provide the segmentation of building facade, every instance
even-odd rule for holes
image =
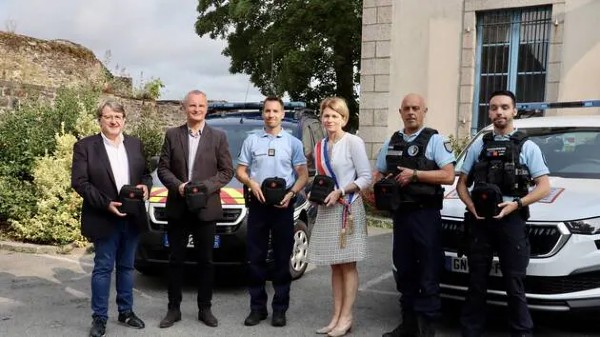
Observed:
[[[446,135],[467,136],[471,135],[488,123],[486,101],[493,90],[508,89],[515,92],[519,102],[558,102],[600,99],[600,27],[597,17],[600,13],[600,0],[363,0],[363,12],[360,100],[360,135],[365,140],[371,160],[375,158],[384,140],[403,126],[398,111],[403,95],[413,92],[421,94],[427,98],[429,110],[426,116],[426,124]],[[600,108],[547,110],[546,115],[571,113],[580,114],[600,114]]]

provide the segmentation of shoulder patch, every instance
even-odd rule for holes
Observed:
[[[449,153],[452,153],[453,151],[451,142],[448,140],[446,141],[444,141],[444,146],[445,150]]]

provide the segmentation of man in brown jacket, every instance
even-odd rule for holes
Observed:
[[[216,221],[222,217],[222,209],[219,190],[233,178],[232,161],[225,133],[206,125],[205,119],[208,107],[206,95],[202,91],[192,90],[185,96],[182,105],[187,117],[186,124],[169,129],[166,133],[157,171],[159,179],[168,189],[166,208],[168,223],[167,236],[170,249],[168,297],[168,312],[160,323],[161,328],[169,327],[181,319],[180,305],[182,298],[182,288],[185,253],[189,235],[193,237],[195,257],[197,262],[198,311],[198,319],[210,327],[216,327],[219,323],[211,311],[211,306],[214,271],[212,260]],[[207,197],[206,205],[198,211],[190,211],[185,196],[185,186],[190,183],[204,187]]]

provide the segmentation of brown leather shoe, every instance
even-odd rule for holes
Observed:
[[[204,323],[206,325],[210,327],[216,327],[218,326],[218,322],[217,318],[213,315],[210,308],[204,308],[199,310],[198,315],[198,319]]]
[[[160,328],[167,328],[173,326],[175,322],[177,322],[181,320],[181,311],[178,309],[169,309],[166,315],[161,321],[159,325]]]

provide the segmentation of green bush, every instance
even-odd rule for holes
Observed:
[[[28,218],[35,213],[35,209],[37,197],[35,194],[35,186],[30,182],[26,181],[22,181],[14,177],[8,176],[0,176],[0,224],[6,224],[9,219],[15,219]]]
[[[55,155],[46,155],[37,159],[35,163],[33,173],[37,198],[35,215],[29,217],[9,220],[14,237],[23,241],[48,244],[65,244],[75,242],[83,242],[84,240],[80,233],[80,211],[82,200],[70,186],[70,174],[72,159],[72,148],[77,139],[69,133],[55,136],[57,143]]]
[[[448,139],[451,143],[454,154],[458,157],[459,154],[464,150],[471,140],[471,136],[459,137],[452,135],[448,135]]]
[[[29,242],[59,244],[82,241],[79,231],[79,216],[81,199],[70,187],[70,171],[72,156],[72,148],[75,138],[98,132],[99,128],[95,116],[95,110],[99,97],[99,92],[88,88],[60,89],[53,104],[35,103],[25,104],[18,110],[5,112],[0,123],[0,169],[0,225],[10,237]]]
[[[0,168],[0,176],[10,176],[31,182],[33,165],[35,158],[54,152],[56,144],[55,135],[62,130],[67,133],[78,134],[76,130],[78,118],[82,112],[86,114],[93,113],[99,98],[99,93],[92,89],[86,88],[82,89],[62,89],[58,91],[54,105],[43,103],[26,103],[19,109],[5,112],[0,123]]]
[[[162,146],[164,134],[162,126],[159,122],[157,114],[148,109],[145,109],[140,112],[139,118],[136,122],[128,126],[131,135],[138,137],[143,144],[144,155],[147,165],[150,165],[150,159],[154,156],[159,155]]]

